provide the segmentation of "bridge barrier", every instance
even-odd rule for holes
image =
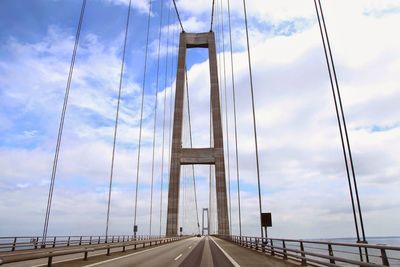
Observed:
[[[83,245],[89,245],[96,244],[122,242],[135,240],[133,235],[114,235],[109,237],[103,236],[48,236],[44,241],[42,237],[32,236],[6,237],[0,237],[0,253],[8,251],[25,250],[36,249],[41,248],[70,246]],[[145,240],[157,238],[162,238],[162,236],[152,236],[142,235],[136,237],[136,240]]]
[[[69,242],[56,243],[57,238],[53,238],[52,242],[46,242],[44,247],[34,244],[32,249],[13,249],[13,247],[18,248],[18,243],[14,242],[8,247],[12,249],[5,252],[0,252],[0,265],[7,263],[18,262],[39,259],[48,258],[48,262],[47,266],[51,266],[52,264],[53,257],[84,253],[83,259],[87,260],[89,252],[104,250],[106,250],[108,255],[110,255],[110,250],[115,249],[122,248],[122,252],[125,252],[127,247],[132,247],[137,250],[137,246],[146,247],[146,245],[150,246],[160,244],[173,242],[187,237],[160,237],[156,238],[147,236],[136,237],[136,240],[111,238],[105,239],[96,239],[97,242],[86,244],[87,240],[80,236],[77,242],[71,242],[71,238],[68,238]],[[103,240],[103,243],[98,243],[98,240]],[[63,243],[63,247],[59,245]],[[25,244],[23,247],[26,248]],[[116,241],[120,240],[120,242]]]
[[[308,265],[319,266],[339,266],[336,264],[346,264],[346,266],[400,266],[400,247],[395,246],[364,244],[366,243],[347,243],[324,241],[285,239],[277,239],[242,236],[217,236],[221,238],[241,246],[264,253],[268,255],[278,257],[284,260],[293,260],[299,262],[304,266]]]

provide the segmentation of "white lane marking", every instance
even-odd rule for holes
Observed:
[[[213,237],[210,236],[210,238],[215,244],[223,253],[228,259],[235,267],[240,267],[240,265],[226,252],[221,248],[213,238]]]
[[[193,246],[189,246],[188,249],[191,249],[192,247]]]
[[[183,254],[182,253],[173,260],[177,261],[180,257],[182,257]]]
[[[161,248],[164,246],[161,246],[153,248],[138,252],[127,255],[122,256],[108,260],[88,265],[83,266],[85,267],[88,267],[97,266],[102,264],[111,262],[117,260],[129,257],[143,253],[157,249]]]

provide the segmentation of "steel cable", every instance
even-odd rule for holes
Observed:
[[[149,8],[147,26],[147,33],[146,42],[145,55],[144,66],[142,86],[141,108],[140,123],[139,131],[138,150],[137,164],[136,181],[135,195],[134,214],[134,238],[136,239],[137,226],[136,221],[137,223],[137,201],[138,193],[139,179],[140,167],[141,145],[142,130],[143,122],[143,118],[144,100],[145,92],[147,63],[148,53],[149,39],[150,25],[151,11],[152,9],[151,0],[149,0]]]
[[[181,27],[182,32],[185,32],[183,26],[179,13],[175,0],[173,0],[173,2],[175,9],[177,17]]]
[[[216,0],[213,0],[212,5],[211,19],[210,32],[212,32],[213,28],[214,11],[215,1]]]
[[[153,134],[153,140],[152,157],[151,178],[151,188],[150,215],[149,234],[151,237],[152,231],[152,218],[153,202],[154,176],[155,154],[156,137],[157,121],[158,98],[159,77],[160,63],[160,55],[162,31],[163,9],[163,3],[164,2],[160,1],[160,10],[161,8],[160,15],[159,33],[158,44],[158,48],[157,65],[156,76],[155,97],[154,119]]]
[[[165,140],[165,136],[166,114],[166,104],[167,92],[168,70],[169,46],[170,22],[171,6],[169,6],[167,24],[167,47],[165,65],[164,87],[163,111],[163,122],[162,143],[162,149],[161,170],[160,192],[160,219],[159,234],[161,237],[162,227],[162,215],[163,193],[163,188],[164,168]]]
[[[185,67],[186,89],[187,103],[188,114],[189,134],[190,148],[193,148],[192,129],[191,122],[190,101],[189,92],[189,87],[187,71],[186,65]],[[200,235],[200,228],[198,211],[197,192],[196,188],[195,173],[195,169],[193,163],[192,166],[192,174],[194,189],[195,204],[196,210],[197,224],[198,232]]]
[[[231,17],[230,6],[230,0],[228,0],[228,18],[229,32],[230,54],[231,68],[232,90],[233,103],[234,125],[235,153],[236,167],[237,188],[238,204],[238,216],[239,230],[239,234],[240,238],[242,236],[241,221],[241,212],[240,189],[240,180],[239,163],[238,136],[237,131],[236,98],[235,82],[234,67],[233,53],[232,38]]]
[[[363,242],[366,243],[366,240],[361,208],[359,197],[354,168],[347,128],[344,111],[341,98],[335,67],[326,25],[323,13],[321,2],[314,0],[314,3],[316,11],[319,27],[325,55],[330,81],[333,97],[338,125],[340,134],[341,142],[345,164],[348,183],[353,215],[357,238],[357,241],[360,242],[360,237],[356,212],[354,201],[354,195],[350,176],[352,176],[353,180],[360,223],[362,234]],[[363,256],[360,249],[360,259],[363,260]],[[368,262],[368,254],[366,250],[366,257]],[[343,126],[342,128],[341,118],[343,122]],[[346,146],[345,143],[344,137],[346,140]],[[349,160],[350,162],[350,167],[349,169]],[[352,173],[350,174],[350,168],[351,170]],[[347,144],[347,150],[345,149]]]
[[[47,234],[50,215],[53,194],[58,163],[60,149],[63,131],[64,124],[68,102],[69,95],[73,73],[76,57],[79,41],[81,30],[83,20],[85,11],[86,4],[86,0],[83,0],[82,3],[79,21],[77,30],[75,40],[70,66],[68,78],[66,87],[65,92],[64,101],[62,110],[61,115],[59,127],[53,164],[51,178],[48,197],[43,233],[42,239],[43,245],[45,245]]]
[[[116,145],[117,132],[118,128],[119,114],[120,107],[121,93],[123,78],[125,58],[126,52],[126,48],[128,33],[130,16],[131,8],[131,0],[129,2],[125,33],[123,51],[122,58],[120,76],[118,93],[117,108],[116,114],[114,131],[113,140],[113,146],[111,163],[110,178],[109,186],[108,201],[107,211],[106,230],[106,242],[107,242],[109,226],[110,213],[111,199],[112,185],[114,170],[114,165]]]
[[[245,22],[246,36],[247,48],[248,60],[249,74],[250,84],[250,88],[252,104],[253,129],[254,131],[255,153],[256,159],[257,177],[258,191],[259,209],[260,217],[260,221],[261,239],[264,236],[263,231],[261,224],[262,205],[261,194],[260,170],[259,163],[258,139],[257,134],[256,116],[254,96],[253,77],[252,72],[251,59],[249,39],[248,25],[247,12],[246,2],[247,1],[243,0],[243,6]]]
[[[229,199],[228,197],[229,205],[229,228],[231,232],[231,197],[230,178],[230,152],[229,131],[228,109],[228,104],[227,97],[228,99],[227,92],[226,71],[226,67],[225,46],[224,25],[224,19],[223,14],[224,16],[223,4],[222,0],[221,1],[221,11],[222,43],[223,62],[224,84],[225,106],[225,114],[226,128],[227,150],[227,165],[228,187]]]

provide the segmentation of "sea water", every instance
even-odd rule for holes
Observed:
[[[360,252],[358,248],[354,247],[338,246],[332,245],[334,256],[353,260],[358,261],[360,260]],[[369,245],[380,245],[400,247],[400,237],[388,236],[390,237],[368,237],[367,240]],[[304,244],[305,248],[305,251],[322,254],[328,256],[327,245],[311,244]],[[368,248],[368,254],[369,262],[378,264],[382,264],[381,252],[380,249],[376,249]],[[386,253],[389,260],[390,266],[400,266],[400,251],[386,250]],[[329,241],[335,243],[356,243],[356,238],[333,238],[331,239],[320,239],[315,241]],[[342,266],[351,266],[350,264],[342,263],[337,260],[336,264]],[[365,249],[362,249],[363,261],[366,261]]]

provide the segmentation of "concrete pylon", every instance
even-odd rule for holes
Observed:
[[[181,165],[201,164],[210,165],[215,165],[216,191],[218,222],[218,234],[223,235],[229,235],[229,226],[225,172],[223,142],[222,126],[220,104],[216,49],[215,42],[215,36],[213,32],[201,33],[189,33],[181,32],[180,37],[175,102],[171,158],[168,200],[167,223],[166,236],[176,236],[178,233],[179,196],[180,188],[180,175]],[[182,141],[183,108],[184,100],[186,52],[188,48],[208,48],[209,56],[211,95],[212,122],[214,147],[202,148],[182,148]]]

